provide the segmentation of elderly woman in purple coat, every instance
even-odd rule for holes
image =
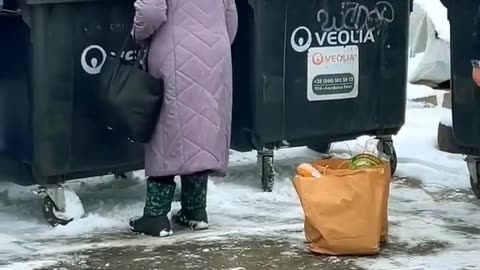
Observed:
[[[170,211],[176,187],[174,176],[181,176],[181,210],[172,216],[173,222],[197,230],[208,229],[208,220],[206,210],[208,175],[225,176],[229,159],[232,101],[232,71],[231,48],[238,26],[238,17],[234,0],[137,0],[135,4],[134,32],[137,41],[150,41],[150,52],[148,59],[150,74],[163,79],[165,84],[165,95],[164,104],[151,142],[146,145],[145,167],[148,178],[146,199],[143,217],[129,221],[132,231],[162,237],[172,235],[171,223],[167,215]]]

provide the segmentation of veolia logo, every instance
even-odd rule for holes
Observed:
[[[313,55],[312,59],[312,63],[318,66],[322,64],[324,60],[324,56],[321,53],[317,53]]]
[[[310,30],[306,27],[305,26],[301,26],[297,28],[296,28],[291,35],[291,45],[294,50],[298,52],[303,52],[307,51],[310,47],[312,43],[312,34]],[[299,36],[301,32],[304,32],[306,35],[306,40],[304,36]],[[299,37],[297,38],[298,35]]]
[[[90,45],[82,51],[81,60],[81,65],[85,72],[91,75],[96,75],[100,73],[102,68],[105,63],[107,59],[107,53],[101,46],[95,45]],[[119,57],[126,61],[130,62],[135,60],[135,53],[134,49],[129,51],[122,51]],[[114,57],[118,56],[116,52],[111,51],[109,54]]]
[[[86,48],[82,53],[81,58],[81,64],[84,71],[91,75],[95,75],[100,73],[101,69],[107,58],[107,54],[105,50],[101,47],[97,45],[91,45]],[[95,54],[94,51],[98,51]],[[100,54],[97,53],[99,52]]]

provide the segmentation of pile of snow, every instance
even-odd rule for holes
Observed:
[[[433,96],[436,97],[438,105],[442,105],[444,100],[445,94],[448,92],[444,90],[437,90],[427,86],[419,84],[414,84],[408,83],[407,86],[407,100],[411,101],[415,101],[424,98]]]
[[[451,109],[446,109],[448,110],[445,110],[441,117],[440,122],[442,125],[450,127],[453,127],[453,120],[452,113]]]
[[[57,264],[59,262],[56,260],[39,260],[37,261],[23,262],[19,262],[13,263],[7,266],[0,266],[0,270],[22,270],[39,269],[53,266]]]
[[[413,11],[410,18],[410,27],[409,46],[411,58],[409,64],[409,71],[408,78],[409,82],[428,81],[435,83],[441,83],[450,79],[450,25],[447,15],[447,10],[439,0],[414,0]]]
[[[64,191],[65,203],[65,207],[64,211],[57,211],[53,209],[55,216],[64,220],[75,220],[80,219],[84,216],[85,212],[83,206],[80,199],[76,193],[72,190],[65,188]]]

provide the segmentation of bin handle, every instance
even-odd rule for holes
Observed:
[[[21,9],[14,10],[8,9],[0,8],[0,16],[4,15],[5,16],[20,16],[22,13]]]

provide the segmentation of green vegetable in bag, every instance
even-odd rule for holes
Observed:
[[[383,162],[378,158],[370,154],[364,153],[352,157],[350,165],[350,169],[354,169],[369,168],[377,167],[383,164]]]

